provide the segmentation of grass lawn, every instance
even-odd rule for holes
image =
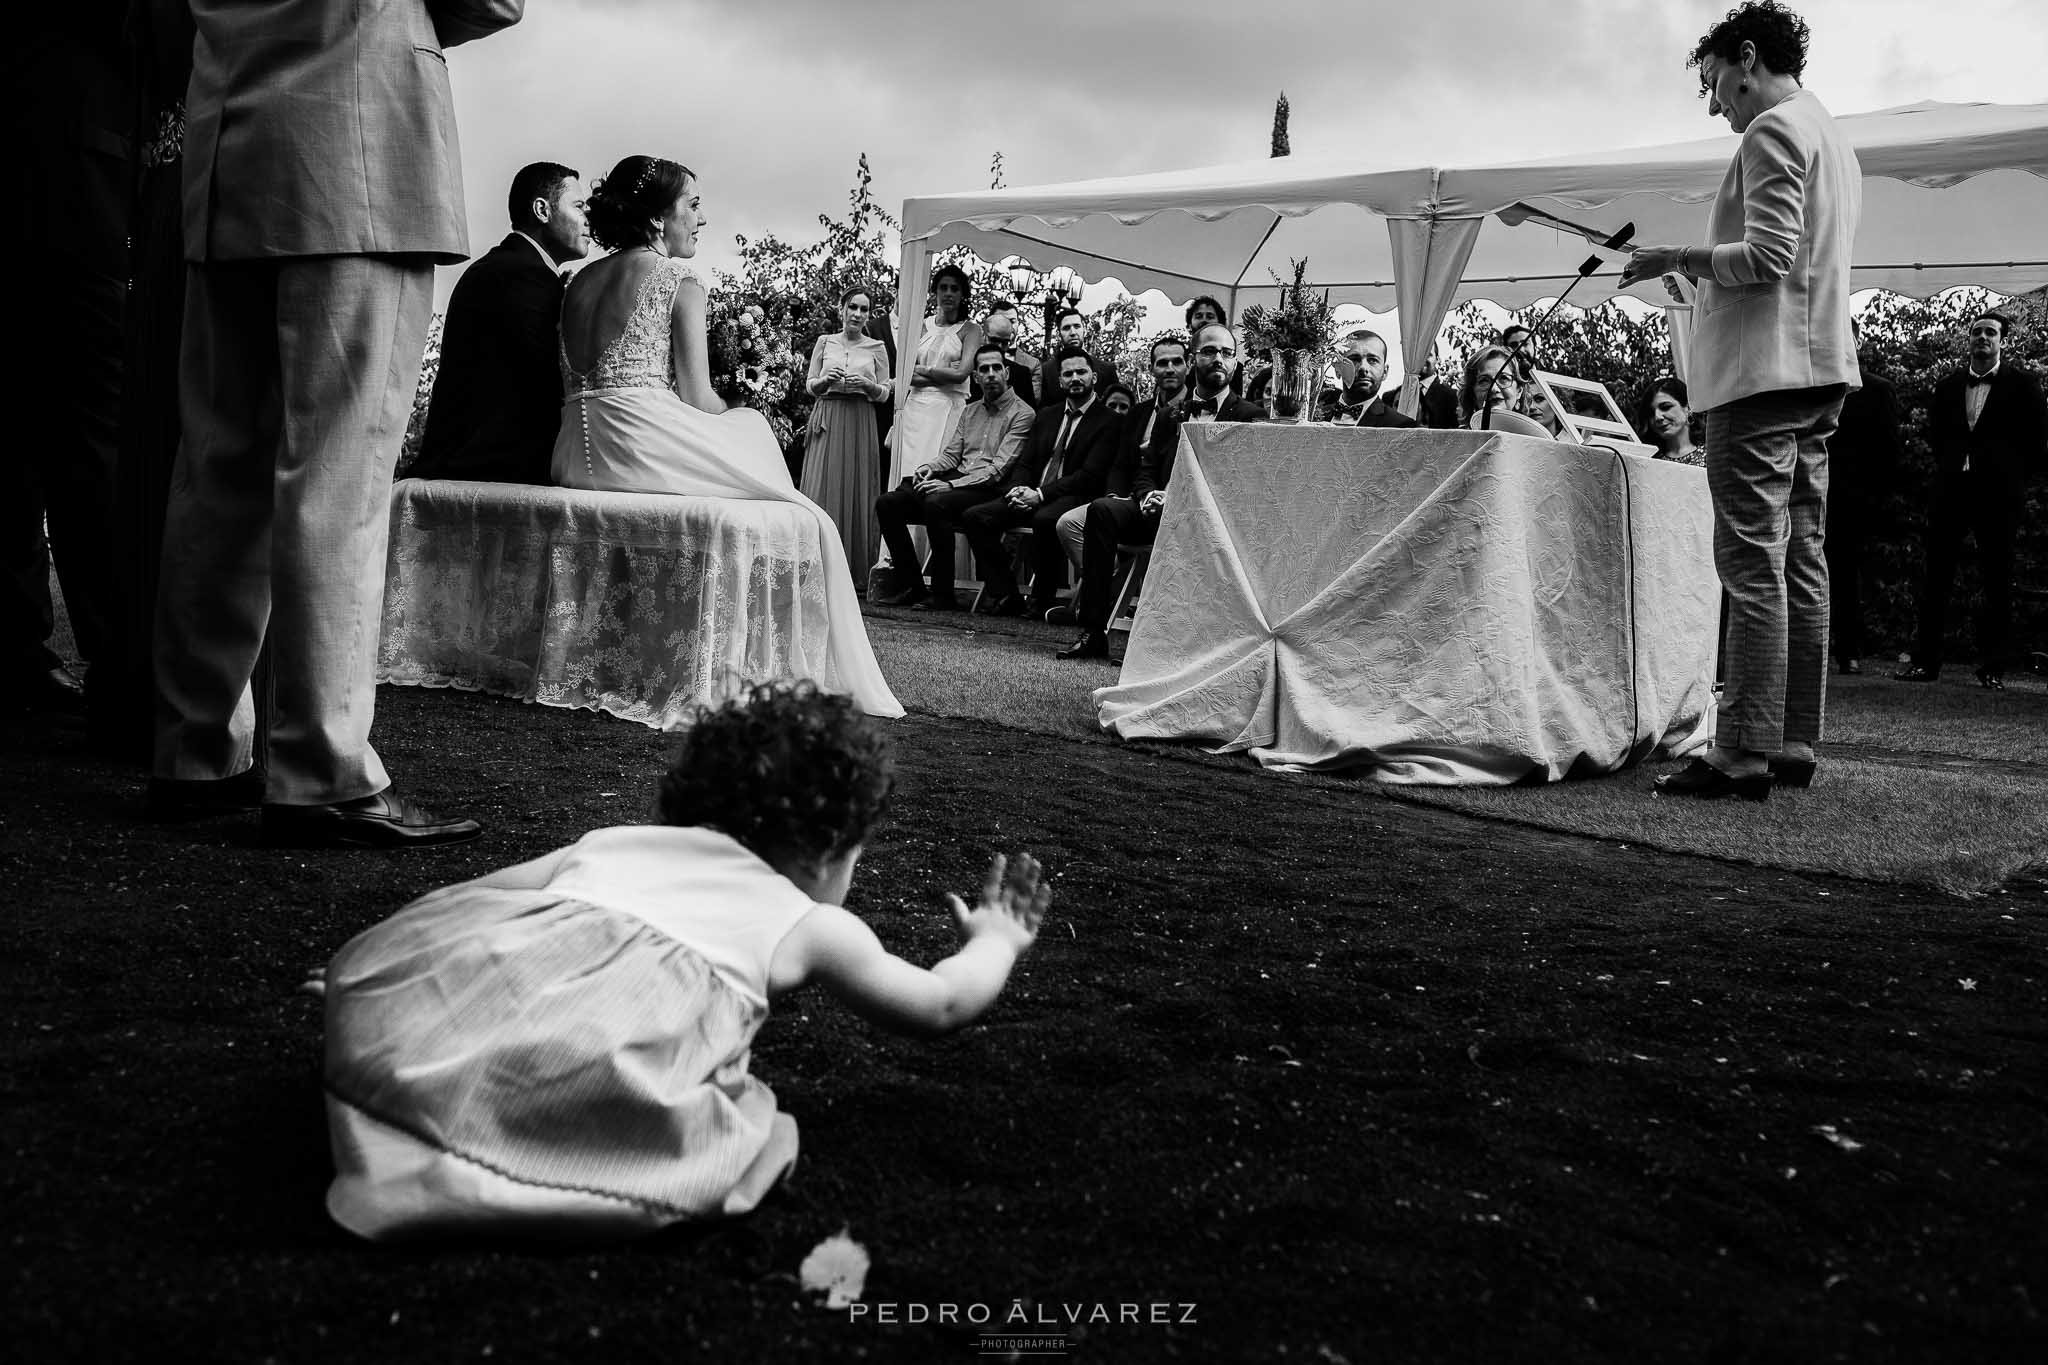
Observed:
[[[412,896],[646,814],[663,738],[629,723],[452,692],[384,689],[376,743],[412,795],[487,823],[475,844],[410,854],[267,852],[246,820],[154,827],[136,818],[141,782],[52,724],[0,723],[0,855],[15,893],[0,926],[0,1096],[8,1345],[19,1360],[428,1361],[947,1361],[981,1359],[980,1324],[1056,1333],[1077,1361],[2036,1360],[2048,1341],[2048,1140],[2048,888],[2019,881],[1974,896],[1670,853],[1627,831],[1600,840],[1441,807],[1352,778],[1277,776],[1179,747],[1120,745],[1093,731],[1085,683],[1113,670],[1051,661],[1054,631],[961,632],[907,620],[876,623],[883,664],[917,713],[894,725],[903,783],[848,901],[893,949],[928,962],[948,948],[940,891],[968,889],[991,850],[1031,848],[1056,876],[1049,929],[984,1023],[933,1045],[884,1036],[822,998],[781,1002],[752,1063],[801,1125],[805,1152],[790,1183],[748,1219],[621,1246],[375,1248],[326,1220],[318,1008],[295,989],[307,968]],[[873,1256],[860,1316],[824,1309],[795,1279],[808,1251],[843,1228]],[[1828,786],[1758,813],[1822,829],[1830,786],[1883,798],[1875,749],[1830,765]],[[1636,806],[1628,777],[1492,796]],[[1948,809],[1959,822],[2005,811],[1960,768]]]
[[[1512,788],[1394,787],[1336,774],[1309,778],[1482,816],[1675,851],[1734,857],[1767,866],[1920,884],[1960,894],[1980,893],[2048,866],[2048,687],[2032,677],[2016,676],[2005,693],[1986,693],[1962,670],[1936,686],[1898,684],[1874,663],[1869,674],[1833,680],[1822,778],[1807,791],[1779,791],[1766,806],[1650,800],[1651,779],[1669,765],[1638,769],[1604,779]],[[904,704],[930,714],[981,718],[1061,737],[1104,739],[1089,693],[1117,677],[1112,665],[1057,661],[1053,651],[1072,634],[1029,623],[895,614],[873,623],[873,638]],[[1136,746],[1234,766],[1249,766],[1248,758],[1206,756],[1195,746]]]

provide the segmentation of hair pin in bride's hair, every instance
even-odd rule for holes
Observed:
[[[632,193],[633,197],[637,198],[651,183],[660,164],[660,159],[649,157],[636,179]]]

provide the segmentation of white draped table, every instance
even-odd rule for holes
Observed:
[[[661,728],[685,724],[696,706],[726,698],[750,682],[814,677],[827,690],[843,690],[829,649],[823,554],[816,517],[794,503],[586,491],[501,483],[402,480],[394,486],[378,681],[386,683],[457,687],[565,707],[592,708]]]
[[[1277,767],[1368,766],[1379,781],[1418,784],[1504,784],[1609,772],[1657,752],[1689,752],[1711,707],[1719,595],[1711,554],[1711,512],[1703,470],[1501,433],[1222,424],[1186,426],[1119,683],[1095,692],[1100,723],[1122,737],[1194,740]]]

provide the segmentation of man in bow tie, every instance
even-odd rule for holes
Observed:
[[[442,337],[440,362],[418,459],[404,472],[410,477],[549,484],[551,458],[563,408],[557,330],[564,284],[562,267],[589,255],[585,191],[577,171],[557,163],[526,165],[514,177],[508,198],[511,232],[494,248],[465,269],[450,298]]]
[[[1357,329],[1340,340],[1339,353],[1352,369],[1354,377],[1344,388],[1324,391],[1319,405],[1321,421],[1341,425],[1382,428],[1411,428],[1418,423],[1383,400],[1380,391],[1385,382],[1388,366],[1387,346],[1383,338],[1369,329]]]
[[[1002,495],[967,510],[960,522],[983,572],[983,599],[978,609],[986,614],[1044,616],[1054,605],[1067,573],[1067,560],[1055,529],[1061,515],[1101,494],[1117,451],[1123,420],[1096,397],[1094,361],[1078,347],[1065,347],[1056,358],[1063,401],[1059,407],[1041,407]],[[1004,531],[1029,526],[1035,571],[1029,604],[1021,595],[1001,543]]]
[[[2039,380],[2022,364],[2006,362],[2002,354],[2012,324],[2003,314],[1988,311],[1971,320],[1967,335],[1967,365],[1938,382],[1929,407],[1929,437],[1937,467],[1937,490],[1927,529],[1925,582],[1919,608],[1919,630],[1911,666],[1893,676],[1900,681],[1933,682],[1940,675],[1948,604],[1964,536],[1973,535],[1983,584],[1977,634],[1978,682],[1987,689],[2000,689],[2009,646],[2014,548],[2027,478],[2048,462],[2048,417]]]
[[[1261,407],[1238,396],[1234,387],[1242,363],[1237,339],[1230,328],[1219,323],[1206,325],[1195,335],[1193,365],[1194,391],[1187,409],[1187,420],[1197,422],[1219,421],[1254,422],[1264,420],[1265,414]]]

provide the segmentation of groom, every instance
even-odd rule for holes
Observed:
[[[407,476],[547,485],[562,408],[558,327],[564,284],[562,267],[589,255],[585,189],[575,169],[544,161],[524,167],[514,177],[508,199],[512,230],[503,241],[467,268],[451,294],[444,323],[440,362],[418,459],[405,471]]]
[[[524,0],[362,0],[345,8],[323,0],[189,0],[195,34],[183,156],[184,239],[188,270],[180,379],[182,437],[167,512],[155,640],[159,704],[149,809],[161,819],[262,807],[262,835],[271,845],[411,847],[475,837],[475,820],[439,818],[398,795],[370,741],[393,470],[414,396],[431,309],[434,263],[463,260],[467,246],[452,93],[443,49],[516,23]],[[271,661],[267,772],[253,767],[255,663],[266,648]]]

